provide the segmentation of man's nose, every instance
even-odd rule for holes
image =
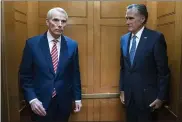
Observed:
[[[130,20],[128,18],[126,21],[127,26],[130,22]]]
[[[59,27],[62,27],[62,23],[61,20],[58,24]]]

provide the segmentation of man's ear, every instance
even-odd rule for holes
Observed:
[[[46,19],[46,24],[48,27],[49,23],[48,21],[50,20]]]
[[[140,20],[142,24],[143,22],[144,24],[145,18],[143,15]]]

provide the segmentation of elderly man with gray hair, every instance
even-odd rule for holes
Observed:
[[[20,84],[23,90],[24,95],[25,99],[30,105],[33,112],[33,116],[35,121],[40,122],[51,122],[68,121],[70,114],[72,110],[72,103],[74,100],[75,106],[74,112],[79,112],[82,106],[81,101],[81,86],[79,66],[78,47],[77,42],[68,37],[63,35],[63,31],[66,25],[68,20],[68,16],[65,10],[61,8],[57,7],[49,10],[47,14],[46,23],[49,29],[44,34],[33,37],[27,40],[24,49],[22,59],[19,70],[19,74]]]
[[[126,116],[127,122],[151,122],[157,120],[157,110],[161,107],[163,103],[167,98],[167,92],[169,80],[170,72],[168,66],[167,46],[163,33],[159,32],[149,29],[145,27],[148,18],[148,14],[146,6],[142,4],[132,4],[127,7],[126,14],[126,25],[127,23],[129,33],[122,36],[120,41],[121,43],[121,59],[120,82],[120,89],[121,93],[120,98],[122,103],[126,105]]]

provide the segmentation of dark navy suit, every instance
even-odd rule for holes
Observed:
[[[144,115],[148,112],[150,113],[151,108],[149,106],[155,99],[166,100],[169,80],[169,71],[168,64],[167,49],[165,39],[162,33],[145,28],[144,28],[143,32],[136,50],[133,65],[131,65],[129,57],[129,47],[132,33],[128,33],[121,37],[121,59],[120,82],[120,91],[124,91],[126,108],[129,111],[127,117],[132,118],[133,118],[133,121],[138,122],[135,117],[131,116],[135,115],[143,111],[143,115],[144,121],[148,117]],[[135,108],[135,110],[131,109]]]
[[[57,103],[59,104],[59,108],[63,111],[68,113],[71,111],[72,107],[72,101],[75,100],[81,100],[81,91],[80,74],[79,70],[78,51],[78,46],[77,42],[65,36],[61,35],[61,42],[59,60],[57,71],[56,73],[54,72],[53,67],[50,51],[47,38],[47,33],[45,33],[45,34],[37,36],[34,37],[27,40],[25,46],[23,54],[22,61],[20,66],[19,75],[21,86],[23,89],[25,98],[28,102],[34,98],[38,98],[42,103],[44,108],[47,110],[52,99],[52,96],[53,88],[55,88],[57,93],[56,98]]]

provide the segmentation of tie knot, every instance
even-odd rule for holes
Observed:
[[[135,35],[133,35],[133,39],[136,39],[137,36]]]
[[[53,43],[57,43],[59,41],[55,39],[51,41],[55,42]]]

